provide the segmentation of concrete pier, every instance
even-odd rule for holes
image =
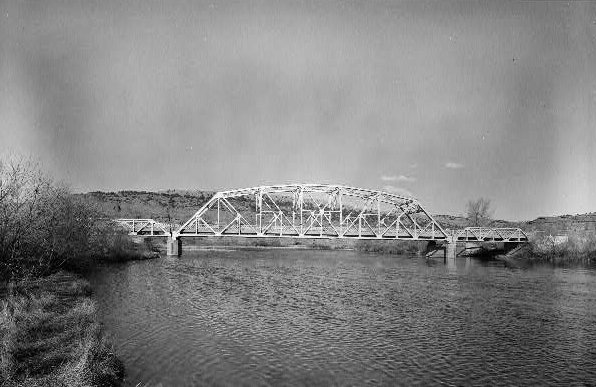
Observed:
[[[454,241],[448,241],[445,246],[445,259],[455,259],[457,255],[457,243]]]
[[[177,238],[176,239],[169,237],[167,240],[167,255],[170,256],[181,256],[182,250],[182,243],[181,239]]]

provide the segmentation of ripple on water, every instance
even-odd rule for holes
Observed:
[[[596,278],[594,270],[549,268],[512,270],[493,263],[459,260],[456,266],[429,265],[425,260],[332,251],[277,250],[273,251],[202,251],[176,259],[155,260],[108,268],[93,278],[105,325],[115,336],[119,352],[126,363],[130,384],[145,383],[171,385],[390,385],[464,384],[517,385],[594,383],[596,375]]]

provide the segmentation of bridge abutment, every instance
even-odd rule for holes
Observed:
[[[182,250],[182,242],[180,238],[176,238],[168,237],[167,242],[167,255],[170,256],[181,256]]]

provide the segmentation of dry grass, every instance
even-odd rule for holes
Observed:
[[[575,235],[570,235],[568,241],[560,244],[555,244],[544,237],[530,241],[527,247],[514,254],[511,258],[522,259],[533,262],[545,262],[558,264],[579,263],[589,263],[596,262],[596,235],[582,237]]]
[[[89,283],[70,274],[61,272],[42,279],[22,282],[9,288],[0,309],[0,373],[4,386],[111,386],[120,385],[123,377],[123,366],[113,353],[111,345],[105,338],[97,321],[97,309],[95,303],[89,297]]]

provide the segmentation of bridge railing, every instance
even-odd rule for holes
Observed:
[[[449,230],[449,234],[453,241],[480,242],[528,242],[528,235],[520,228],[505,228],[483,227],[467,227],[460,230]]]

